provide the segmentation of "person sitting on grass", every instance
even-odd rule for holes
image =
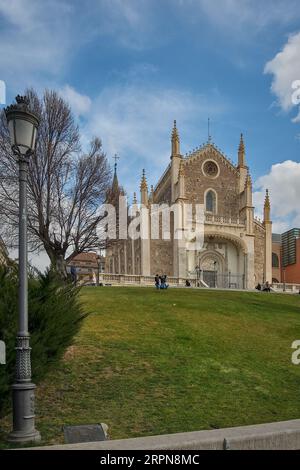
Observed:
[[[269,282],[267,281],[264,286],[263,291],[266,292],[270,292],[271,290]]]
[[[186,287],[191,287],[191,284],[189,280],[187,279],[185,282]]]
[[[156,289],[159,289],[160,287],[160,278],[158,274],[156,274],[155,279],[155,285]]]
[[[167,277],[165,274],[161,276],[161,284],[160,288],[163,289],[167,289],[168,287],[167,281]]]

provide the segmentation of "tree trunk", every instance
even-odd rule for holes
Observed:
[[[55,250],[47,249],[46,251],[50,259],[51,265],[51,270],[52,270],[57,273],[62,280],[66,280],[67,278],[67,270],[66,268],[67,264],[63,254],[61,253],[56,252]]]

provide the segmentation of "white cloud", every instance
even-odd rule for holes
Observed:
[[[98,21],[98,27],[94,27],[99,36],[109,36],[116,42],[122,46],[130,49],[139,50],[152,47],[164,38],[164,33],[158,29],[159,15],[162,11],[162,5],[161,0],[132,0],[128,1],[120,0],[102,0],[96,3],[95,8],[92,12],[96,17]]]
[[[66,58],[71,55],[72,39],[69,35],[72,18],[72,6],[64,1],[52,0],[10,0],[0,0],[0,18],[1,22],[0,39],[0,51],[2,72],[9,88],[24,87],[36,84],[42,76],[45,84],[61,73],[67,63]]]
[[[127,189],[131,192],[138,189],[137,179],[144,167],[151,170],[151,183],[154,183],[165,167],[169,163],[170,151],[170,137],[173,120],[177,118],[179,130],[184,142],[188,145],[196,134],[201,135],[204,141],[207,131],[207,119],[209,115],[216,117],[225,111],[226,105],[216,91],[211,92],[211,96],[195,95],[185,90],[157,87],[136,82],[121,86],[114,86],[104,89],[92,104],[89,121],[85,129],[85,135],[89,137],[97,135],[103,138],[103,148],[111,158],[117,152],[121,158],[119,166],[122,176],[128,183]],[[191,149],[182,145],[183,153]],[[198,128],[194,129],[197,122]]]
[[[128,1],[120,0],[103,0],[97,4],[96,10],[99,14],[99,34],[111,35],[123,46],[135,49],[153,47],[162,42],[172,39],[172,28],[178,27],[178,22],[184,20],[185,24],[184,28],[199,27],[199,21],[209,22],[213,28],[230,35],[239,35],[239,40],[247,41],[255,36],[258,32],[263,31],[267,28],[274,25],[285,26],[290,24],[300,17],[298,0],[174,0],[132,0]],[[168,20],[168,27],[163,27]]]
[[[72,110],[77,117],[82,116],[88,113],[91,107],[91,99],[87,96],[79,93],[72,87],[67,84],[60,91],[61,96],[68,102],[72,109]]]
[[[282,232],[290,228],[296,227],[300,227],[300,207],[299,203],[300,197],[300,163],[288,160],[281,163],[272,165],[269,173],[258,178],[255,184],[256,191],[254,194],[254,205],[256,206],[257,214],[262,218],[265,194],[265,190],[269,189],[270,193],[273,224],[273,232]]]
[[[300,16],[297,0],[264,0],[264,2],[251,0],[168,0],[163,1],[159,0],[104,0],[92,2],[85,0],[74,2],[70,0],[0,0],[0,49],[2,73],[1,79],[6,80],[9,89],[24,88],[29,85],[46,87],[61,81],[61,77],[68,70],[73,58],[87,44],[108,41],[130,49],[140,50],[159,46],[174,39],[179,29],[183,32],[199,26],[199,21],[209,22],[212,26],[225,31],[229,34],[238,32],[240,40],[247,38],[256,31],[276,22],[286,24]]]
[[[230,34],[240,33],[240,39],[246,39],[258,32],[274,24],[286,25],[294,21],[299,17],[299,9],[298,0],[235,0],[177,0],[178,6],[182,8],[182,12],[193,17],[195,22],[199,20],[197,13],[205,16],[214,26],[222,29]]]
[[[292,87],[293,83],[297,80],[300,80],[300,31],[299,33],[291,35],[281,51],[270,61],[265,65],[265,73],[273,74],[273,79],[271,87],[272,92],[276,95],[279,104],[283,111],[288,112],[296,105],[292,99],[294,91]],[[297,123],[300,119],[300,108],[299,111],[299,115],[292,120]]]

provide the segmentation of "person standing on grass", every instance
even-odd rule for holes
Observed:
[[[155,279],[155,283],[156,289],[159,289],[160,287],[160,278],[158,274],[156,274]]]
[[[71,276],[72,280],[76,286],[77,283],[77,273],[76,266],[72,265],[71,266]]]

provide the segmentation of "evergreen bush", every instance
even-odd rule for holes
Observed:
[[[28,287],[29,313],[29,330],[31,335],[30,344],[32,351],[32,376],[34,383],[38,383],[45,375],[48,370],[61,358],[67,347],[71,345],[74,336],[78,332],[81,322],[86,315],[83,310],[78,297],[79,289],[70,283],[63,283],[54,273],[49,271],[36,277],[30,277]],[[15,351],[15,345],[17,329],[18,307],[18,274],[16,268],[0,268],[0,339],[6,342],[6,365],[0,365],[0,416],[4,414],[8,408],[11,385],[14,381],[16,356]]]

